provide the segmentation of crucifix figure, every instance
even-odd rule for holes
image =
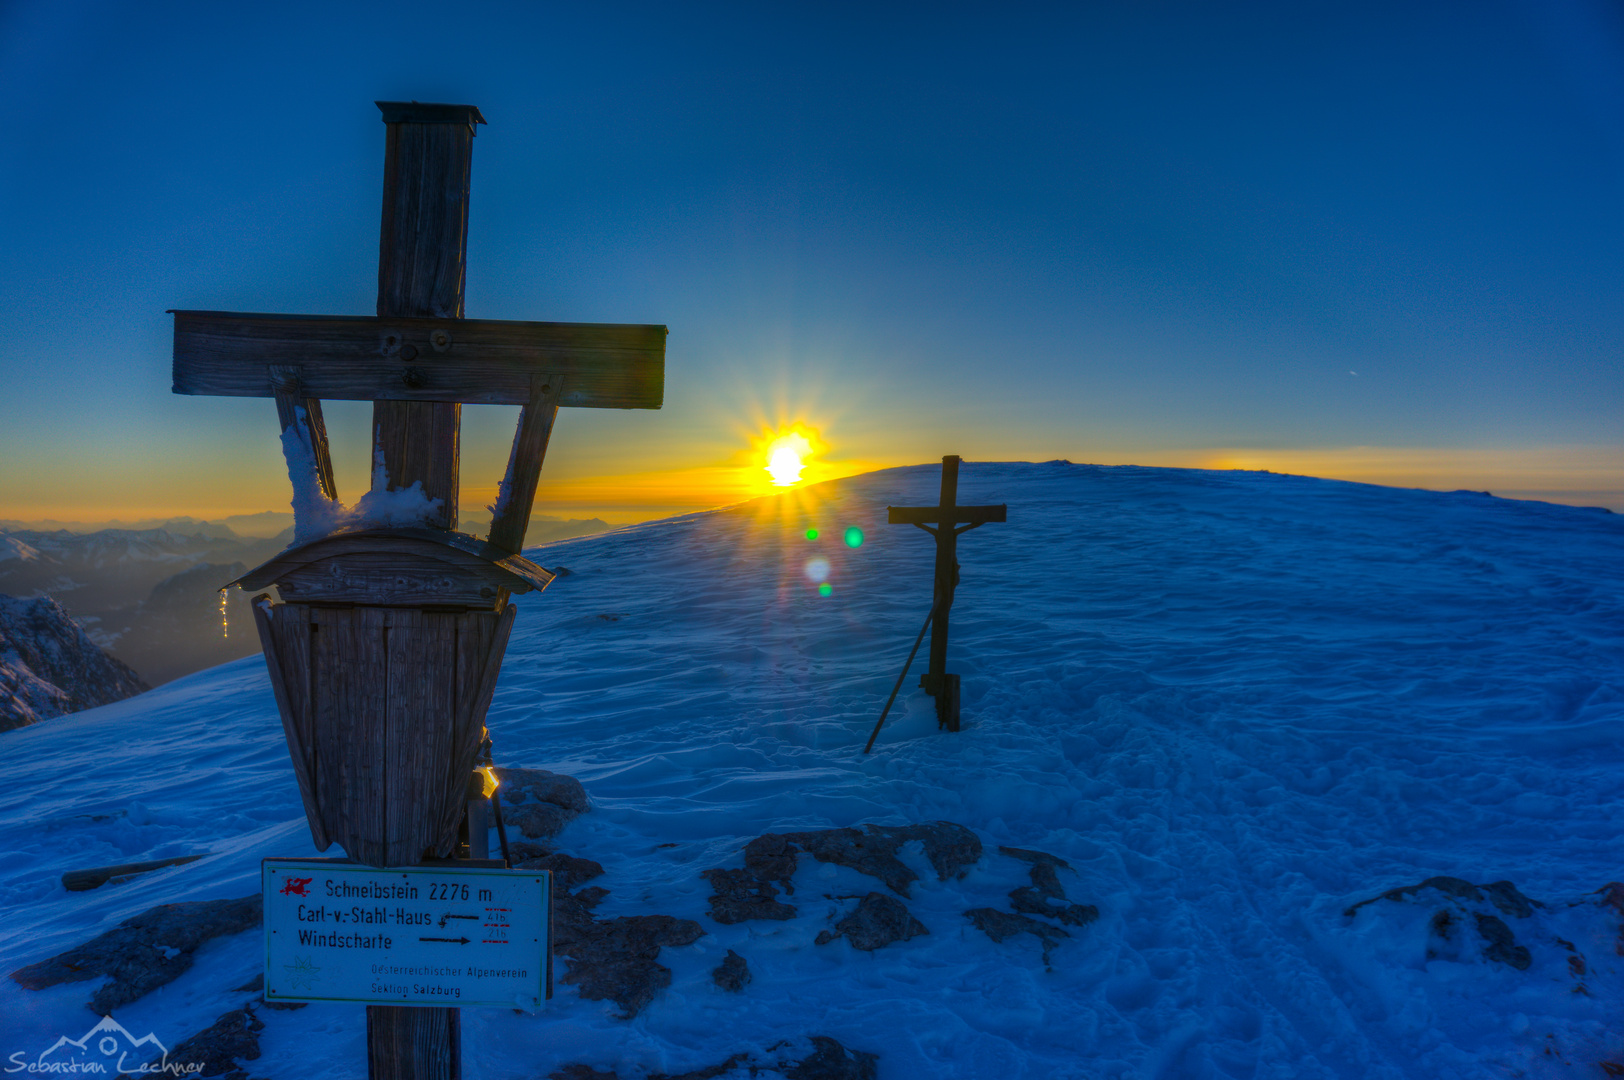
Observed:
[[[1006,505],[960,506],[956,504],[956,488],[960,458],[954,454],[942,458],[940,500],[937,506],[915,507],[888,507],[888,524],[913,524],[931,534],[936,543],[930,646],[927,670],[920,678],[920,686],[935,698],[939,725],[953,732],[960,729],[959,675],[946,672],[950,608],[959,576],[955,542],[960,534],[987,522],[1006,522]]]
[[[475,106],[379,102],[387,132],[377,316],[351,317],[175,311],[173,379],[176,394],[274,397],[294,495],[296,543],[232,584],[277,591],[255,600],[255,615],[296,778],[317,850],[337,841],[352,860],[374,866],[405,866],[453,855],[472,801],[469,782],[486,735],[484,723],[515,614],[509,595],[546,588],[554,575],[519,555],[558,407],[659,408],[663,398],[665,326],[471,320],[463,318],[470,165],[475,126],[485,122]],[[369,1077],[460,1077],[460,1021],[456,1008],[368,1005]],[[486,541],[458,532],[460,403],[519,404],[519,424]],[[322,398],[374,402],[372,488],[352,510],[339,502],[321,409]],[[468,830],[470,857],[484,857],[487,832],[479,825]]]

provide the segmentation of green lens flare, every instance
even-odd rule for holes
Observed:
[[[855,526],[851,526],[846,529],[844,535],[845,542],[849,547],[854,548],[860,547],[864,541],[864,535],[861,529]]]
[[[819,535],[819,531],[815,528],[810,528],[806,530],[805,536],[809,540],[816,540]]]
[[[832,586],[826,582],[819,585],[817,590],[820,596],[827,597],[832,594]]]

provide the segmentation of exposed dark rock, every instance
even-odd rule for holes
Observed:
[[[1036,887],[1020,887],[1010,893],[1013,908],[1016,912],[1053,918],[1068,925],[1083,926],[1096,921],[1099,916],[1098,908],[1093,905],[1082,905],[1063,903],[1063,897],[1059,902]]]
[[[548,803],[531,803],[504,809],[505,824],[510,828],[516,828],[526,837],[532,839],[542,839],[554,837],[571,821],[579,815],[574,811]]]
[[[785,920],[795,917],[797,910],[794,906],[776,901],[778,892],[771,882],[759,879],[748,870],[710,869],[701,873],[710,882],[715,894],[709,900],[712,918],[722,924],[732,924],[752,919]]]
[[[835,925],[836,933],[820,932],[816,940],[816,944],[825,944],[839,936],[844,936],[854,948],[870,952],[894,942],[929,933],[928,929],[912,915],[902,903],[893,897],[876,892],[871,892],[862,898],[858,906]]]
[[[730,948],[721,964],[712,971],[713,981],[724,990],[730,992],[740,992],[752,979],[752,975],[744,958]]]
[[[214,937],[242,932],[261,924],[262,898],[257,894],[237,899],[164,904],[129,919],[86,943],[52,958],[14,971],[11,977],[24,987],[36,990],[66,982],[83,981],[107,974],[112,980],[95,992],[87,1007],[104,1016],[178,977],[192,966],[195,949]]]
[[[1534,907],[1545,906],[1524,896],[1511,881],[1502,880],[1481,887],[1483,891],[1498,910],[1503,914],[1520,918],[1526,918],[1532,916]]]
[[[793,895],[791,880],[795,869],[795,852],[798,847],[821,861],[849,867],[882,880],[893,892],[906,897],[917,875],[895,855],[905,843],[919,840],[940,880],[961,876],[983,854],[980,840],[969,829],[948,821],[928,824],[901,826],[866,825],[859,827],[765,835],[750,842],[745,851],[746,869],[763,882],[779,882]]]
[[[517,805],[530,802],[547,803],[580,813],[589,812],[591,805],[583,786],[575,778],[546,770],[498,767],[495,771],[500,781],[505,803]]]
[[[289,1011],[303,1009],[309,1004],[305,1002],[275,1001],[268,1001],[263,996],[264,974],[256,976],[247,983],[239,987],[233,988],[233,992],[248,992],[257,993],[261,995],[255,1004],[260,1007],[281,1011]]]
[[[1483,950],[1484,956],[1490,960],[1506,964],[1518,970],[1527,970],[1532,964],[1532,956],[1527,948],[1516,943],[1513,933],[1504,921],[1494,915],[1476,914],[1476,920],[1478,932],[1488,944]]]
[[[1046,865],[1070,870],[1069,864],[1064,860],[1051,854],[1034,850],[1016,848],[1000,845],[999,853],[1036,865]]]
[[[135,671],[99,648],[55,600],[47,596],[27,600],[0,595],[0,731],[26,726],[44,719],[118,701],[149,689]]]
[[[1434,889],[1463,902],[1480,902],[1487,899],[1503,914],[1524,918],[1533,914],[1533,908],[1545,906],[1526,897],[1509,881],[1501,881],[1480,887],[1463,879],[1446,876],[1438,876],[1424,880],[1418,884],[1389,890],[1377,896],[1355,904],[1345,910],[1344,915],[1351,917],[1361,908],[1379,900],[1402,901],[1425,889]]]
[[[515,868],[548,870],[552,873],[556,891],[559,887],[568,890],[605,873],[602,865],[593,860],[577,857],[562,853],[554,853],[514,863]]]
[[[1032,885],[1019,887],[1010,892],[1011,905],[1017,913],[1047,917],[1068,925],[1086,926],[1099,918],[1098,907],[1068,903],[1065,891],[1058,878],[1057,869],[1070,869],[1069,863],[1057,856],[1040,851],[1000,846],[1000,853],[1028,863]]]
[[[810,1036],[815,1051],[809,1056],[783,1070],[787,1080],[876,1080],[878,1054],[848,1049],[830,1036]]]
[[[675,1074],[649,1073],[644,1080],[715,1080],[731,1073],[776,1074],[790,1080],[876,1080],[878,1054],[848,1049],[837,1040],[828,1036],[814,1035],[804,1041],[782,1042],[767,1048],[762,1053],[737,1053],[716,1064]],[[572,1063],[561,1067],[549,1074],[549,1080],[621,1080],[614,1071],[601,1071],[582,1063]]]
[[[626,1020],[636,1015],[662,989],[671,983],[671,972],[655,961],[661,947],[691,944],[706,932],[696,922],[664,915],[626,917],[591,923],[589,934],[558,948],[570,959],[569,972],[561,981],[579,987],[580,996],[592,1000],[612,1000],[622,1007]]]
[[[1431,888],[1458,899],[1470,901],[1479,901],[1483,899],[1482,892],[1472,883],[1463,879],[1445,876],[1437,876],[1425,880],[1418,884],[1389,890],[1376,897],[1355,904],[1345,910],[1344,915],[1351,916],[1360,908],[1379,900],[1402,901],[1421,890]]]
[[[552,891],[553,909],[553,927],[555,951],[563,953],[576,942],[590,938],[595,932],[596,921],[590,911],[609,893],[606,889],[596,886],[587,887],[574,893],[568,892],[560,879],[555,878]]]
[[[980,860],[983,850],[981,842],[974,832],[953,822],[939,821],[934,823],[895,827],[895,834],[905,843],[916,840],[921,842],[923,850],[939,880],[962,878],[971,866]],[[867,826],[871,828],[884,829],[879,826]]]
[[[979,908],[966,911],[965,915],[997,944],[1012,936],[1028,932],[1041,940],[1044,963],[1048,964],[1053,949],[1071,935],[1064,929],[1040,922],[1025,915],[1002,912],[989,908]]]
[[[1030,863],[1029,874],[1033,888],[1045,898],[1055,900],[1065,900],[1066,894],[1058,879],[1057,869],[1070,869],[1069,863],[1059,857],[1039,851],[1000,846],[1000,853]],[[1019,906],[1021,901],[1017,901],[1017,910],[1025,910]]]
[[[548,1080],[619,1080],[618,1074],[613,1071],[601,1071],[587,1065],[578,1063],[571,1063],[561,1067],[548,1074]]]
[[[551,846],[546,844],[515,840],[510,837],[509,844],[509,855],[516,868],[520,863],[533,859],[541,858],[554,853],[555,849]]]
[[[1501,915],[1528,920],[1543,903],[1526,898],[1509,880],[1479,886],[1460,878],[1441,876],[1424,880],[1418,884],[1390,890],[1346,908],[1344,915],[1353,918],[1361,909],[1381,901],[1411,903],[1424,901],[1423,892],[1431,889],[1446,898],[1428,920],[1427,958],[1466,961],[1479,952],[1484,959],[1523,971],[1533,966],[1532,952],[1519,942]],[[1457,928],[1467,925],[1467,915],[1476,926],[1477,938],[1457,933]],[[1550,939],[1574,953],[1572,945],[1558,937]],[[1575,978],[1585,972],[1582,957]]]
[[[797,849],[784,834],[765,834],[752,840],[746,845],[744,853],[745,866],[750,873],[763,882],[780,881],[786,892],[792,895],[794,891],[791,879],[795,871]]]
[[[747,1053],[737,1053],[717,1064],[677,1074],[650,1074],[646,1080],[714,1080],[742,1066],[749,1069],[753,1077],[758,1069],[749,1064],[753,1055]]]
[[[515,768],[495,768],[499,780],[505,824],[520,831],[527,838],[535,840],[553,837],[578,815],[590,810],[590,802],[582,785],[573,777],[544,770]],[[516,855],[515,859],[533,857]]]
[[[246,1007],[223,1014],[208,1028],[188,1038],[169,1052],[167,1060],[174,1066],[202,1064],[202,1069],[187,1075],[225,1080],[247,1080],[248,1074],[240,1064],[241,1060],[256,1060],[261,1056],[258,1035],[265,1025]]]

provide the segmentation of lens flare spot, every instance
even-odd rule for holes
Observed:
[[[791,486],[798,482],[805,467],[805,459],[812,454],[812,446],[806,437],[797,432],[791,432],[775,439],[768,445],[765,469],[770,475],[775,486]]]
[[[844,540],[847,545],[852,548],[858,548],[864,543],[864,535],[861,529],[855,526],[851,526],[846,529],[844,533]]]
[[[829,583],[825,582],[820,584],[817,591],[821,597],[829,597],[832,593],[832,587]]]
[[[820,534],[817,528],[810,528],[806,530],[805,536],[809,540],[816,540]]]
[[[818,555],[806,561],[804,568],[805,576],[812,582],[823,582],[829,577],[830,565],[828,560]]]

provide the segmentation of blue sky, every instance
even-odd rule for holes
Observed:
[[[659,413],[570,410],[559,423],[536,510],[635,519],[753,494],[752,437],[796,421],[821,433],[823,474],[941,457],[1253,467],[1624,506],[1624,12],[1590,0],[1538,4],[684,5],[144,5],[15,0],[0,7],[0,187],[10,328],[0,341],[0,518],[219,514],[286,507],[271,402],[171,396],[167,307],[367,314],[374,308],[383,133],[374,99],[472,102],[490,120],[475,142],[467,311],[473,317],[668,324],[667,404]],[[509,410],[467,410],[464,507],[489,500],[512,434]],[[353,500],[366,467],[366,407],[331,410],[342,495]]]

